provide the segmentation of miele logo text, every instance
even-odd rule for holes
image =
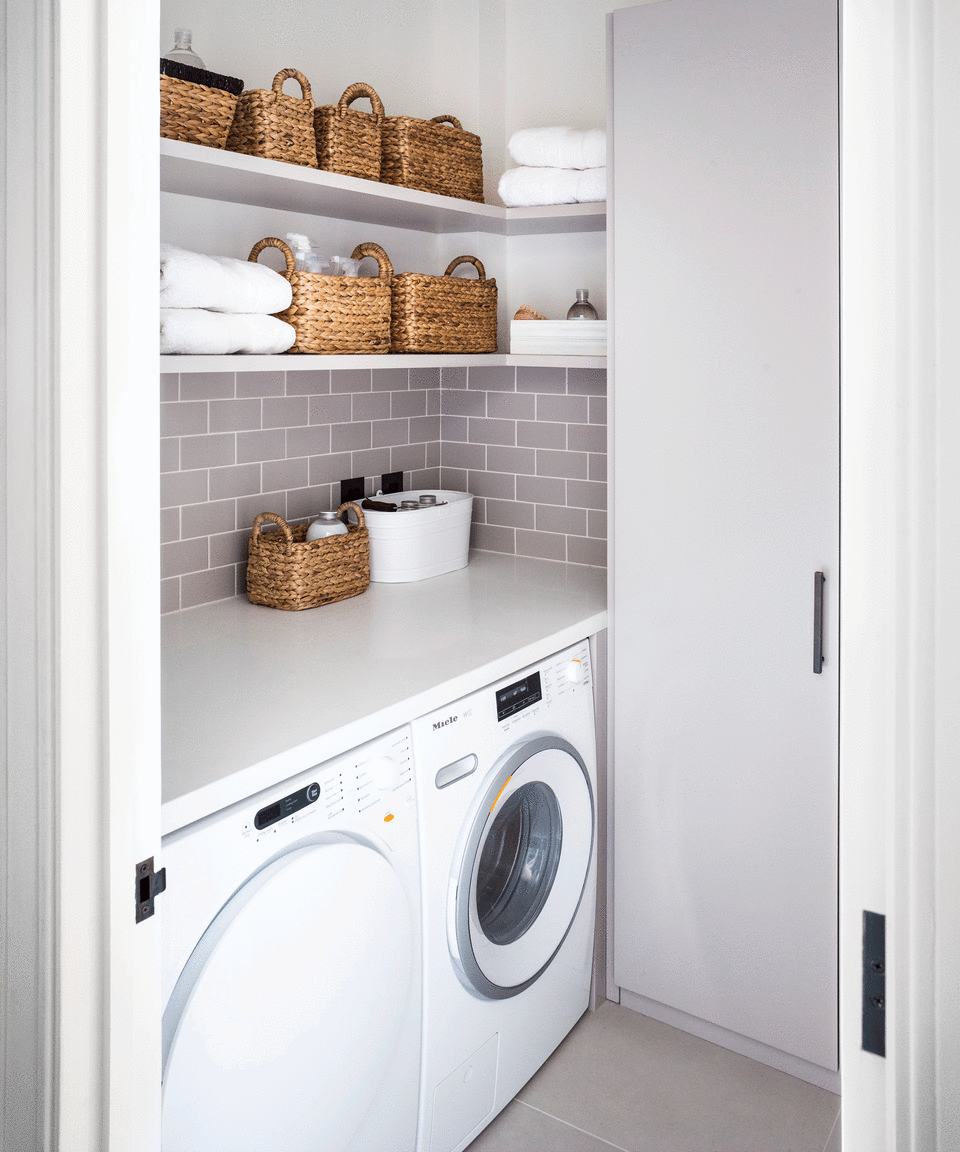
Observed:
[[[434,722],[433,726],[433,730],[438,730],[448,725],[456,722],[460,718],[455,715],[441,721]]]

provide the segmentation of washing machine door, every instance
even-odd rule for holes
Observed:
[[[454,947],[462,979],[480,996],[501,1000],[524,991],[545,971],[561,947],[576,916],[590,872],[594,844],[595,812],[593,792],[585,763],[575,748],[561,738],[544,736],[513,749],[495,769],[475,811],[461,859],[454,916]]]
[[[401,882],[385,856],[367,844],[333,834],[294,846],[260,870],[234,894],[210,924],[181,973],[164,1014],[162,1152],[335,1152],[347,1146],[375,1097],[399,1031],[415,965],[411,916]]]

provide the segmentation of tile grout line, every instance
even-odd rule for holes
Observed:
[[[563,1125],[590,1137],[611,1148],[616,1150],[616,1152],[629,1152],[629,1150],[605,1140],[597,1135],[570,1123],[550,1113],[536,1107],[516,1097],[515,1102],[552,1119]]]

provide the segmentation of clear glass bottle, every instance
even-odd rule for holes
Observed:
[[[191,48],[192,34],[191,29],[185,28],[175,28],[175,46],[165,54],[162,58],[182,63],[200,69],[206,70],[206,66],[201,58]]]
[[[582,288],[576,290],[576,302],[568,309],[566,320],[598,320],[598,315],[595,308],[588,300],[588,289]]]
[[[321,511],[317,518],[310,524],[306,536],[307,542],[333,535],[344,534],[348,531],[346,526],[339,518],[338,510]]]

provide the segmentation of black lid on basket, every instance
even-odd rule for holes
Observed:
[[[176,61],[160,58],[160,74],[185,81],[223,90],[238,96],[242,93],[244,85],[242,80],[234,77],[217,74],[207,70],[198,68]]]

